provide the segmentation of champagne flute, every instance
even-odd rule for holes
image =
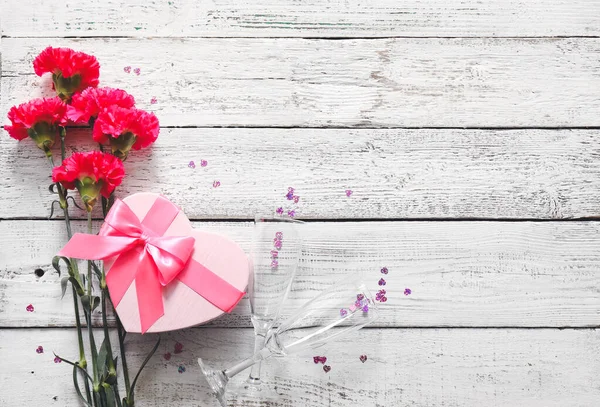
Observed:
[[[272,217],[256,217],[254,226],[253,243],[251,255],[252,272],[248,288],[248,293],[250,302],[251,318],[254,327],[255,339],[255,351],[263,348],[266,334],[276,321],[280,313],[283,303],[289,294],[301,254],[303,241],[301,231],[303,222],[288,218]],[[265,392],[260,378],[261,362],[254,364],[243,388],[249,393]]]
[[[276,329],[269,330],[262,348],[251,357],[226,370],[212,370],[200,359],[197,359],[203,374],[216,397],[223,407],[226,407],[226,386],[231,378],[247,368],[252,366],[273,355],[286,355],[310,348],[316,348],[331,342],[349,334],[361,328],[377,319],[379,315],[375,300],[362,282],[351,281],[333,286],[323,291],[302,306]]]

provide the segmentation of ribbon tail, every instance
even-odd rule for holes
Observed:
[[[106,279],[111,299],[114,306],[116,308],[122,299],[136,277],[141,253],[143,249],[138,247],[119,255],[106,275]]]
[[[164,308],[162,294],[162,287],[157,276],[158,271],[153,261],[146,251],[143,251],[135,278],[138,306],[140,315],[141,329],[142,334],[146,333],[158,319],[164,315]]]
[[[189,262],[183,271],[178,275],[178,279],[208,301],[223,311],[228,313],[232,311],[245,294],[201,264],[191,258]]]

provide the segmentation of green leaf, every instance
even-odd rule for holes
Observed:
[[[107,346],[107,339],[105,338],[102,343],[98,353],[97,365],[98,365],[101,374],[104,375],[108,372],[107,366],[107,355],[108,351]]]
[[[82,305],[85,311],[91,312],[95,310],[100,304],[100,297],[96,296],[91,296],[86,294],[81,297],[81,299]]]
[[[98,277],[100,280],[102,276],[102,273],[99,267],[92,261],[91,263],[92,267],[93,268],[95,273]]]
[[[144,368],[156,351],[161,342],[161,338],[159,336],[158,340],[151,351],[147,356],[142,364],[133,381],[130,390],[129,394],[127,395],[127,399],[129,400],[133,400],[136,383],[138,379],[140,374]]]
[[[103,390],[105,394],[105,397],[106,407],[116,407],[116,402],[114,393],[112,387],[111,387],[107,384],[103,384]]]
[[[79,396],[84,403],[86,405],[92,407],[92,406],[84,397],[79,386],[78,381],[77,369],[78,365],[73,367],[73,380],[76,391]]]
[[[70,277],[64,276],[66,277],[61,278],[61,290],[62,292],[61,299],[64,298],[64,294],[65,295],[69,280],[72,278]]]
[[[61,269],[60,264],[61,259],[67,266],[68,273],[70,276],[74,276],[73,268],[70,259],[66,257],[62,256],[54,256],[52,261],[52,265],[58,273],[60,277],[61,273]]]

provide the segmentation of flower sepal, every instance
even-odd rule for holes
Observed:
[[[136,142],[137,138],[133,133],[129,132],[122,134],[118,137],[109,137],[109,140],[111,147],[112,154],[124,161],[127,157],[131,149]]]
[[[81,85],[81,75],[77,74],[70,77],[64,77],[60,71],[59,71],[52,74],[53,85],[58,97],[62,100],[68,102],[76,92],[80,89]]]
[[[38,122],[32,127],[27,130],[29,137],[34,141],[38,148],[42,149],[46,154],[46,156],[51,157],[52,155],[51,149],[55,142],[56,136],[58,133],[58,129],[57,127],[46,122]]]
[[[97,201],[102,189],[103,185],[103,181],[101,180],[96,181],[90,177],[85,177],[84,179],[75,179],[75,186],[80,194],[81,199],[84,204],[87,211],[91,212],[93,208]]]

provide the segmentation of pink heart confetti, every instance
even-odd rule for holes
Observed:
[[[196,167],[194,161],[190,161],[188,165],[188,167],[194,169]]]
[[[365,355],[361,355],[360,357],[360,361],[363,363],[365,363],[367,359],[367,356]]]
[[[381,267],[381,272],[382,274],[386,274],[387,276],[388,272],[388,268],[387,267],[383,267],[382,269]]]
[[[26,310],[28,312],[34,312],[34,306],[32,304],[28,304],[30,305],[27,305]]]
[[[216,188],[220,186],[221,185],[220,181],[216,180],[213,183],[213,187]]]
[[[156,97],[152,97],[150,102],[151,104],[155,104],[157,103],[157,99]]]
[[[348,313],[348,311],[344,309],[341,309],[340,311],[340,315],[342,318],[346,316]]]
[[[183,349],[183,344],[176,342],[174,348],[174,353],[177,354],[178,354],[182,353]]]
[[[62,363],[62,359],[60,357],[56,356],[54,359],[54,363]]]
[[[278,261],[276,260],[272,260],[271,264],[271,268],[274,269],[278,268]]]
[[[271,257],[274,258],[278,258],[278,251],[274,250],[271,250]]]
[[[298,196],[294,196],[293,199],[294,203],[298,204],[297,203],[299,202],[300,197]]]
[[[348,189],[344,191],[346,192],[345,193],[347,197],[350,197],[353,193],[353,191]]]
[[[379,286],[385,286],[386,284],[386,283],[385,279],[381,278],[378,282]]]
[[[280,215],[282,215],[284,211],[282,207],[280,207],[276,209],[276,213]]]
[[[323,369],[325,372],[326,373],[330,372],[331,368],[329,365],[325,365],[324,364]]]
[[[282,244],[281,240],[275,240],[274,243],[274,247],[279,250],[282,248]]]
[[[36,353],[40,354],[44,353],[43,345],[42,347],[41,345],[37,347],[36,352]]]
[[[291,210],[289,211],[288,212],[288,216],[292,218],[294,218],[296,213],[295,210]]]
[[[360,301],[361,301],[365,298],[363,294],[357,294],[357,300]]]
[[[163,357],[164,359],[168,361],[170,360],[172,356],[170,352],[168,352],[164,354]]]
[[[201,160],[201,167],[206,167],[208,163],[206,160]]]
[[[404,295],[408,296],[409,295],[413,292],[412,291],[410,288],[405,288],[404,293]]]
[[[141,72],[141,69],[139,68],[135,68],[133,71],[135,74],[139,76]]]
[[[314,356],[313,359],[314,363],[316,364],[320,363],[325,364],[327,360],[328,359],[324,356]]]
[[[124,68],[124,72],[129,74],[131,71],[131,66],[125,66]]]
[[[275,234],[276,239],[281,240],[283,239],[283,233],[281,232],[276,232],[276,236]]]
[[[386,302],[387,301],[387,297],[383,296],[380,301],[382,302]]]
[[[355,306],[354,304],[350,306],[349,309],[351,312],[355,312],[357,308],[356,305]]]

